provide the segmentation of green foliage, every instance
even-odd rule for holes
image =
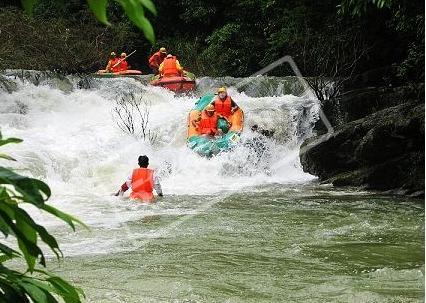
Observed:
[[[395,0],[342,0],[341,4],[337,7],[339,7],[339,13],[344,14],[350,14],[354,16],[359,16],[363,15],[367,12],[369,5],[375,6],[377,9],[389,8],[391,7],[394,1]]]
[[[0,68],[46,70],[56,70],[70,73],[81,72],[92,72],[105,67],[107,58],[112,50],[118,52],[130,52],[138,39],[138,35],[132,31],[132,26],[127,22],[119,22],[111,27],[106,27],[98,23],[88,11],[78,11],[74,18],[67,19],[63,17],[53,18],[45,16],[49,14],[47,6],[37,7],[31,19],[20,10],[14,9],[0,9],[0,18],[2,22],[2,29],[0,33],[0,38],[3,42],[0,46]]]
[[[235,0],[230,2],[223,0],[212,1],[202,0],[155,0],[156,11],[150,2],[140,0],[124,1],[89,0],[64,1],[62,7],[58,4],[59,0],[37,0],[34,11],[34,21],[1,14],[2,24],[0,51],[0,68],[56,69],[68,72],[91,72],[104,67],[109,51],[138,50],[130,61],[132,68],[147,70],[148,56],[163,46],[178,57],[184,67],[198,75],[245,77],[288,54],[293,57],[305,76],[312,77],[325,75],[331,77],[337,74],[329,68],[320,68],[323,62],[332,62],[336,53],[342,54],[341,49],[333,50],[334,46],[347,47],[345,58],[356,58],[357,49],[352,49],[354,38],[365,43],[366,54],[354,64],[353,75],[365,74],[372,70],[392,71],[392,75],[384,74],[375,78],[387,79],[385,85],[400,85],[408,81],[422,82],[424,71],[422,61],[424,57],[424,6],[420,1],[400,0],[325,0],[321,1],[299,0],[278,1],[274,0]],[[144,34],[149,36],[153,33],[145,18],[146,11],[159,13],[152,20],[158,40],[153,47],[142,39],[142,32],[124,22],[118,22],[126,12],[133,21],[146,25]],[[278,76],[294,74],[284,64],[269,74]],[[113,25],[105,28],[95,23],[91,11],[104,23],[109,22]]]
[[[250,65],[258,61],[254,59],[256,53],[255,49],[259,47],[253,39],[251,39],[245,28],[240,24],[231,22],[226,24],[222,27],[214,31],[206,40],[207,46],[201,55],[204,57],[209,59],[212,65],[211,74],[214,75],[232,75],[236,76],[241,75],[248,75],[253,67]]]
[[[151,0],[114,0],[121,5],[129,19],[141,30],[142,30],[145,36],[151,43],[155,43],[155,35],[152,26],[150,22],[145,16],[145,9],[146,9],[155,15],[157,14],[155,6]],[[111,25],[108,20],[107,13],[108,4],[108,0],[87,0],[90,9],[98,20],[106,25]],[[35,6],[38,0],[21,0],[23,6],[28,15],[32,15]]]
[[[75,230],[75,223],[85,226],[81,221],[45,203],[51,194],[50,188],[42,181],[20,175],[5,167],[0,166],[0,230],[5,238],[15,237],[19,251],[13,249],[4,243],[0,243],[0,296],[1,302],[24,302],[47,303],[58,302],[57,297],[62,298],[65,303],[76,303],[81,302],[81,297],[85,295],[82,290],[73,286],[63,279],[37,268],[36,261],[45,268],[46,262],[44,254],[39,245],[39,240],[48,246],[51,251],[59,258],[63,256],[56,239],[41,225],[35,222],[27,212],[20,206],[24,203],[32,205],[41,210],[51,214],[67,223]],[[23,273],[10,269],[4,263],[13,258],[23,258],[27,266],[27,272]],[[23,140],[15,138],[4,139],[0,132],[0,146],[12,143],[18,143]],[[3,159],[9,159],[6,155]]]

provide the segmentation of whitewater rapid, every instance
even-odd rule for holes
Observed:
[[[82,88],[78,78],[65,78],[67,86],[57,79],[48,77],[40,83],[8,76],[16,86],[13,92],[0,91],[0,125],[3,136],[23,138],[23,144],[4,146],[3,151],[15,157],[19,161],[7,165],[20,169],[21,173],[44,180],[53,189],[51,203],[77,216],[90,225],[111,228],[142,214],[126,209],[112,209],[111,205],[124,205],[130,207],[125,198],[111,197],[112,193],[117,191],[136,165],[138,155],[146,154],[150,159],[150,166],[155,169],[160,177],[165,196],[222,195],[234,192],[250,192],[268,184],[288,184],[306,182],[313,179],[311,175],[303,173],[299,161],[299,147],[303,139],[310,134],[318,115],[318,102],[311,96],[282,90],[283,84],[280,92],[268,90],[252,92],[238,91],[235,85],[230,84],[229,93],[244,111],[246,119],[242,140],[253,138],[250,126],[257,123],[262,128],[275,130],[275,139],[267,140],[268,152],[266,157],[253,162],[253,151],[242,145],[236,148],[233,152],[221,154],[211,159],[202,158],[186,147],[186,133],[187,115],[199,97],[207,93],[213,93],[216,86],[223,85],[224,80],[208,78],[199,80],[200,90],[193,96],[178,96],[162,88],[152,87],[141,81],[132,78],[94,79],[86,80],[86,88]],[[117,125],[117,116],[114,111],[117,101],[131,94],[149,108],[149,128],[156,136],[156,140],[151,143],[131,134],[124,133]],[[56,226],[58,222],[49,218],[45,224]],[[268,78],[258,79],[256,83],[266,83]]]

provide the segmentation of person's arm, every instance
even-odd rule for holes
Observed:
[[[131,176],[129,176],[126,181],[122,184],[120,190],[116,193],[113,195],[118,196],[120,195],[121,197],[124,193],[125,192],[130,188],[131,188]]]
[[[105,69],[108,73],[111,69],[112,61],[113,60],[109,60]]]
[[[231,113],[234,113],[237,109],[238,111],[239,107],[231,97]]]
[[[162,197],[163,195],[161,184],[160,185],[159,178],[156,176],[154,176],[154,188],[158,195],[158,196]]]
[[[183,69],[180,64],[178,60],[176,60],[176,67],[179,72],[182,73]]]
[[[165,64],[161,63],[158,69],[160,74],[162,74],[163,73],[164,65]]]
[[[198,118],[191,121],[192,125],[197,128],[199,125],[200,120],[201,122],[201,117],[198,117]]]

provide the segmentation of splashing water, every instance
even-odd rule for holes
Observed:
[[[60,91],[52,82],[36,86],[29,83],[18,83],[19,90],[11,94],[3,93],[0,111],[3,134],[24,138],[24,144],[12,148],[23,167],[29,167],[32,174],[45,180],[58,192],[65,194],[105,194],[114,190],[135,165],[138,154],[147,154],[151,160],[151,166],[161,170],[166,162],[171,170],[167,177],[163,176],[164,191],[169,194],[202,194],[239,189],[266,183],[282,183],[306,181],[313,178],[302,172],[298,160],[298,147],[304,137],[309,134],[317,116],[317,104],[314,99],[291,95],[252,97],[236,92],[231,86],[230,94],[245,112],[246,119],[243,140],[253,135],[247,126],[257,124],[262,128],[275,130],[276,140],[268,140],[269,166],[267,175],[261,170],[251,172],[248,177],[242,169],[240,174],[226,174],[226,167],[232,164],[242,167],[253,166],[250,157],[251,150],[243,147],[237,149],[235,153],[224,153],[210,160],[199,157],[186,147],[186,131],[187,115],[198,97],[177,96],[161,88],[150,87],[132,78],[115,79],[95,79],[91,89],[74,89],[68,92]],[[123,133],[117,126],[113,110],[117,97],[130,92],[149,103],[149,127],[158,137],[153,145],[134,136]]]
[[[24,138],[24,143],[4,147],[3,152],[13,155],[19,162],[9,164],[49,183],[53,193],[50,203],[78,217],[91,227],[91,232],[79,230],[73,234],[60,222],[36,212],[31,213],[59,237],[65,256],[71,256],[58,271],[84,287],[88,295],[88,302],[143,302],[175,301],[286,302],[400,302],[421,302],[424,265],[424,208],[405,200],[395,209],[394,200],[357,190],[338,190],[311,184],[314,177],[302,171],[299,161],[299,145],[311,133],[318,118],[319,103],[312,96],[306,95],[297,79],[256,77],[237,91],[238,78],[203,78],[199,80],[197,94],[189,96],[177,96],[167,90],[147,85],[148,77],[103,79],[94,78],[56,77],[38,72],[8,72],[0,77],[0,127],[4,136]],[[231,152],[220,154],[210,159],[202,158],[186,147],[186,131],[187,115],[199,97],[222,85],[229,85],[229,93],[244,111],[246,120],[240,144]],[[140,154],[147,154],[161,181],[165,196],[158,204],[144,205],[111,196],[132,171]],[[117,99],[129,93],[149,104],[149,129],[158,136],[153,144],[119,130],[114,109]],[[249,129],[255,124],[264,129],[275,130],[274,139],[263,138]]]

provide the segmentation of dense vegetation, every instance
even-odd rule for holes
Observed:
[[[108,19],[113,26],[107,28],[93,17],[85,0],[60,1],[52,0],[39,0],[32,18],[27,17],[15,2],[5,3],[0,10],[1,26],[0,39],[4,42],[0,47],[0,68],[55,69],[70,72],[90,72],[104,66],[109,51],[137,51],[130,61],[133,67],[148,71],[146,63],[148,55],[161,46],[166,46],[170,51],[179,56],[184,66],[199,75],[224,76],[247,76],[285,55],[293,56],[305,76],[331,76],[346,77],[371,71],[374,79],[389,84],[400,84],[408,81],[422,82],[424,78],[424,1],[394,0],[367,1],[359,0],[326,0],[322,1],[302,0],[279,1],[267,0],[206,1],[200,0],[155,1],[158,16],[146,12],[155,29],[157,42],[153,47],[138,29],[124,18],[124,12],[119,4],[110,1],[108,9]],[[274,75],[285,75],[291,72],[285,68],[274,70]]]

